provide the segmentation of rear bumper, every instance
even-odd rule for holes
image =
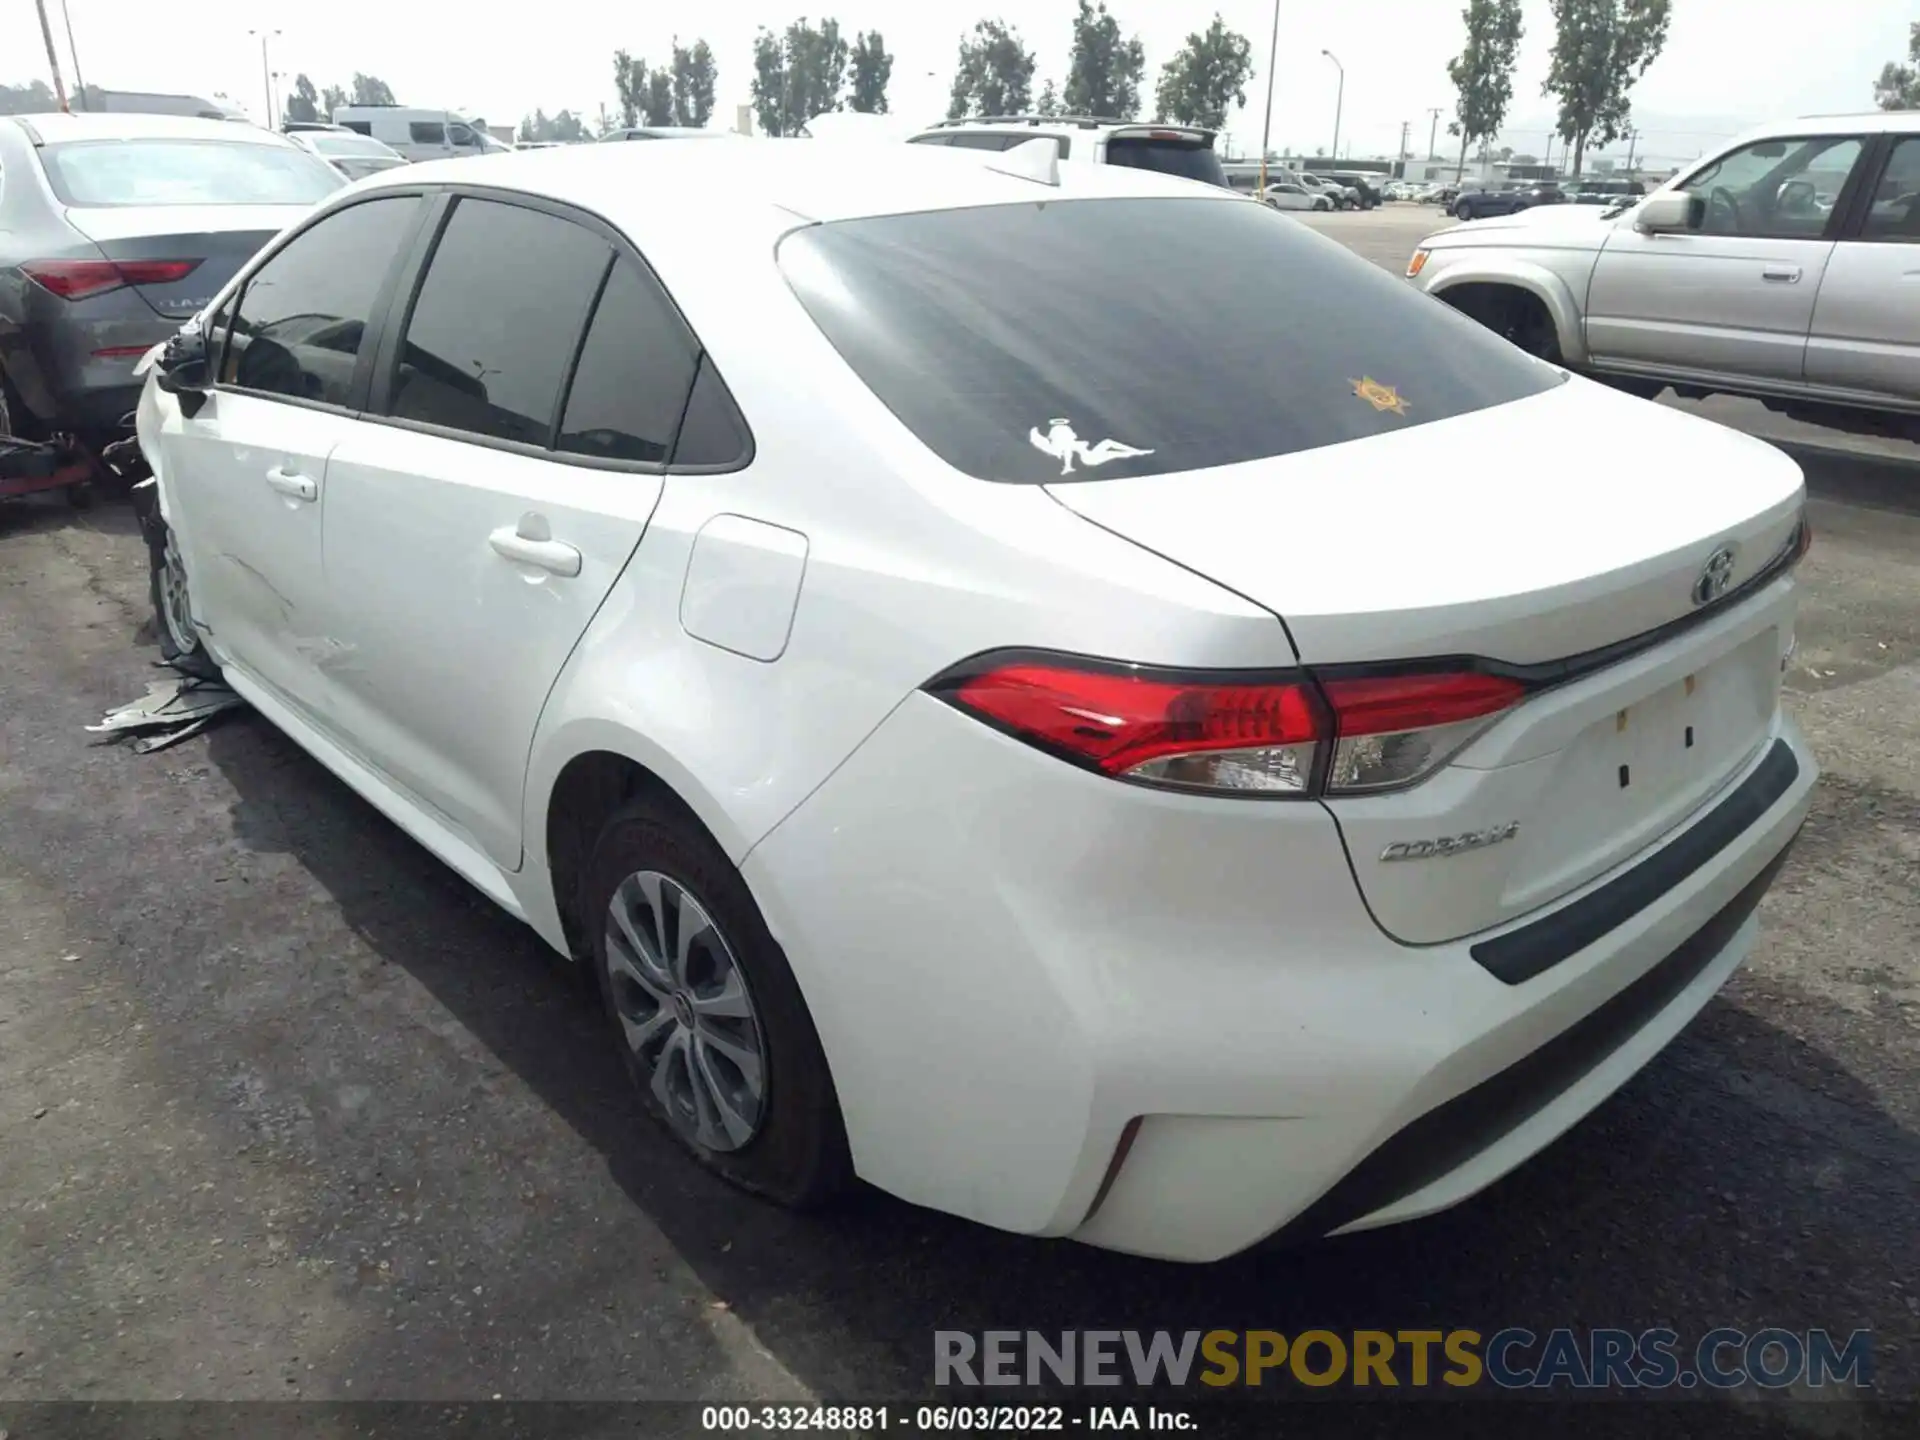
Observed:
[[[1817,768],[1784,718],[1771,737],[1792,756],[1794,780],[1746,829],[1614,927],[1522,982],[1505,983],[1474,957],[1472,939],[1414,948],[1383,935],[1362,906],[1330,818],[1320,807],[1209,800],[1125,786],[1066,767],[921,695],[908,700],[834,776],[747,857],[743,870],[794,966],[832,1067],[858,1172],[901,1197],[1009,1229],[1183,1261],[1216,1260],[1280,1234],[1293,1239],[1409,1219],[1462,1201],[1549,1143],[1625,1081],[1678,1032],[1740,964],[1756,931],[1750,913],[1805,816]],[[1553,908],[1557,914],[1618,877],[1611,873]]]
[[[132,372],[142,352],[174,335],[182,322],[158,316],[139,298],[123,291],[72,304],[49,297],[35,297],[30,318],[0,353],[0,362],[31,417],[43,430],[112,430],[137,406],[142,385]]]

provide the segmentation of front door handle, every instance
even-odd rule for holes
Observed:
[[[572,546],[551,539],[551,527],[544,516],[530,512],[522,516],[517,526],[497,528],[489,536],[489,543],[495,552],[509,560],[534,566],[559,576],[574,577],[580,574],[582,566],[581,552]]]
[[[318,484],[313,478],[282,467],[277,467],[267,472],[266,478],[269,485],[278,492],[289,497],[309,502],[317,500],[319,491]]]
[[[1797,283],[1801,277],[1801,268],[1797,266],[1768,266],[1763,268],[1762,275],[1764,280],[1777,283]]]

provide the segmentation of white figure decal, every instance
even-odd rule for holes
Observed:
[[[1054,418],[1049,420],[1049,428],[1044,434],[1037,426],[1030,430],[1030,441],[1037,449],[1062,460],[1062,475],[1073,473],[1075,457],[1086,467],[1100,466],[1115,459],[1153,455],[1154,450],[1131,447],[1109,438],[1092,445],[1080,440],[1070,422],[1064,418]]]

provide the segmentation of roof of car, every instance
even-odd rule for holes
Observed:
[[[1789,118],[1754,127],[1737,137],[1733,143],[1746,143],[1770,137],[1816,136],[1834,134],[1920,133],[1920,111],[1875,111],[1846,114],[1812,115]]]
[[[1022,127],[1033,129],[1037,133],[1056,133],[1071,134],[1090,131],[1121,129],[1157,129],[1209,136],[1214,132],[1202,127],[1172,122],[1157,122],[1085,115],[1052,115],[1020,114],[1003,116],[979,116],[939,121],[915,133],[920,135],[980,128],[991,129]]]
[[[286,138],[252,125],[186,116],[122,112],[52,113],[14,115],[10,118],[24,127],[36,142],[49,145],[89,140],[162,139],[201,139],[274,145],[288,145]]]
[[[1146,170],[1068,161],[1058,165],[1059,184],[1052,186],[989,168],[1005,154],[916,145],[845,147],[798,139],[756,139],[732,146],[590,145],[423,162],[361,182],[356,189],[424,183],[466,183],[518,190],[581,206],[617,220],[628,205],[661,211],[663,199],[721,224],[726,216],[780,212],[790,219],[820,221],[1064,198],[1172,197],[1233,199],[1231,191]]]

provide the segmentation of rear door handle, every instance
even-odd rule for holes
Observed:
[[[278,492],[289,497],[309,502],[317,500],[319,491],[318,484],[313,478],[282,467],[277,467],[267,472],[267,483]]]
[[[1786,283],[1797,283],[1801,277],[1801,268],[1797,266],[1770,266],[1763,268],[1762,278],[1768,282]]]
[[[494,551],[506,559],[530,565],[562,577],[575,577],[581,573],[582,553],[570,545],[552,539],[550,528],[544,517],[530,513],[523,516],[517,527],[501,527],[490,533],[489,542]]]

